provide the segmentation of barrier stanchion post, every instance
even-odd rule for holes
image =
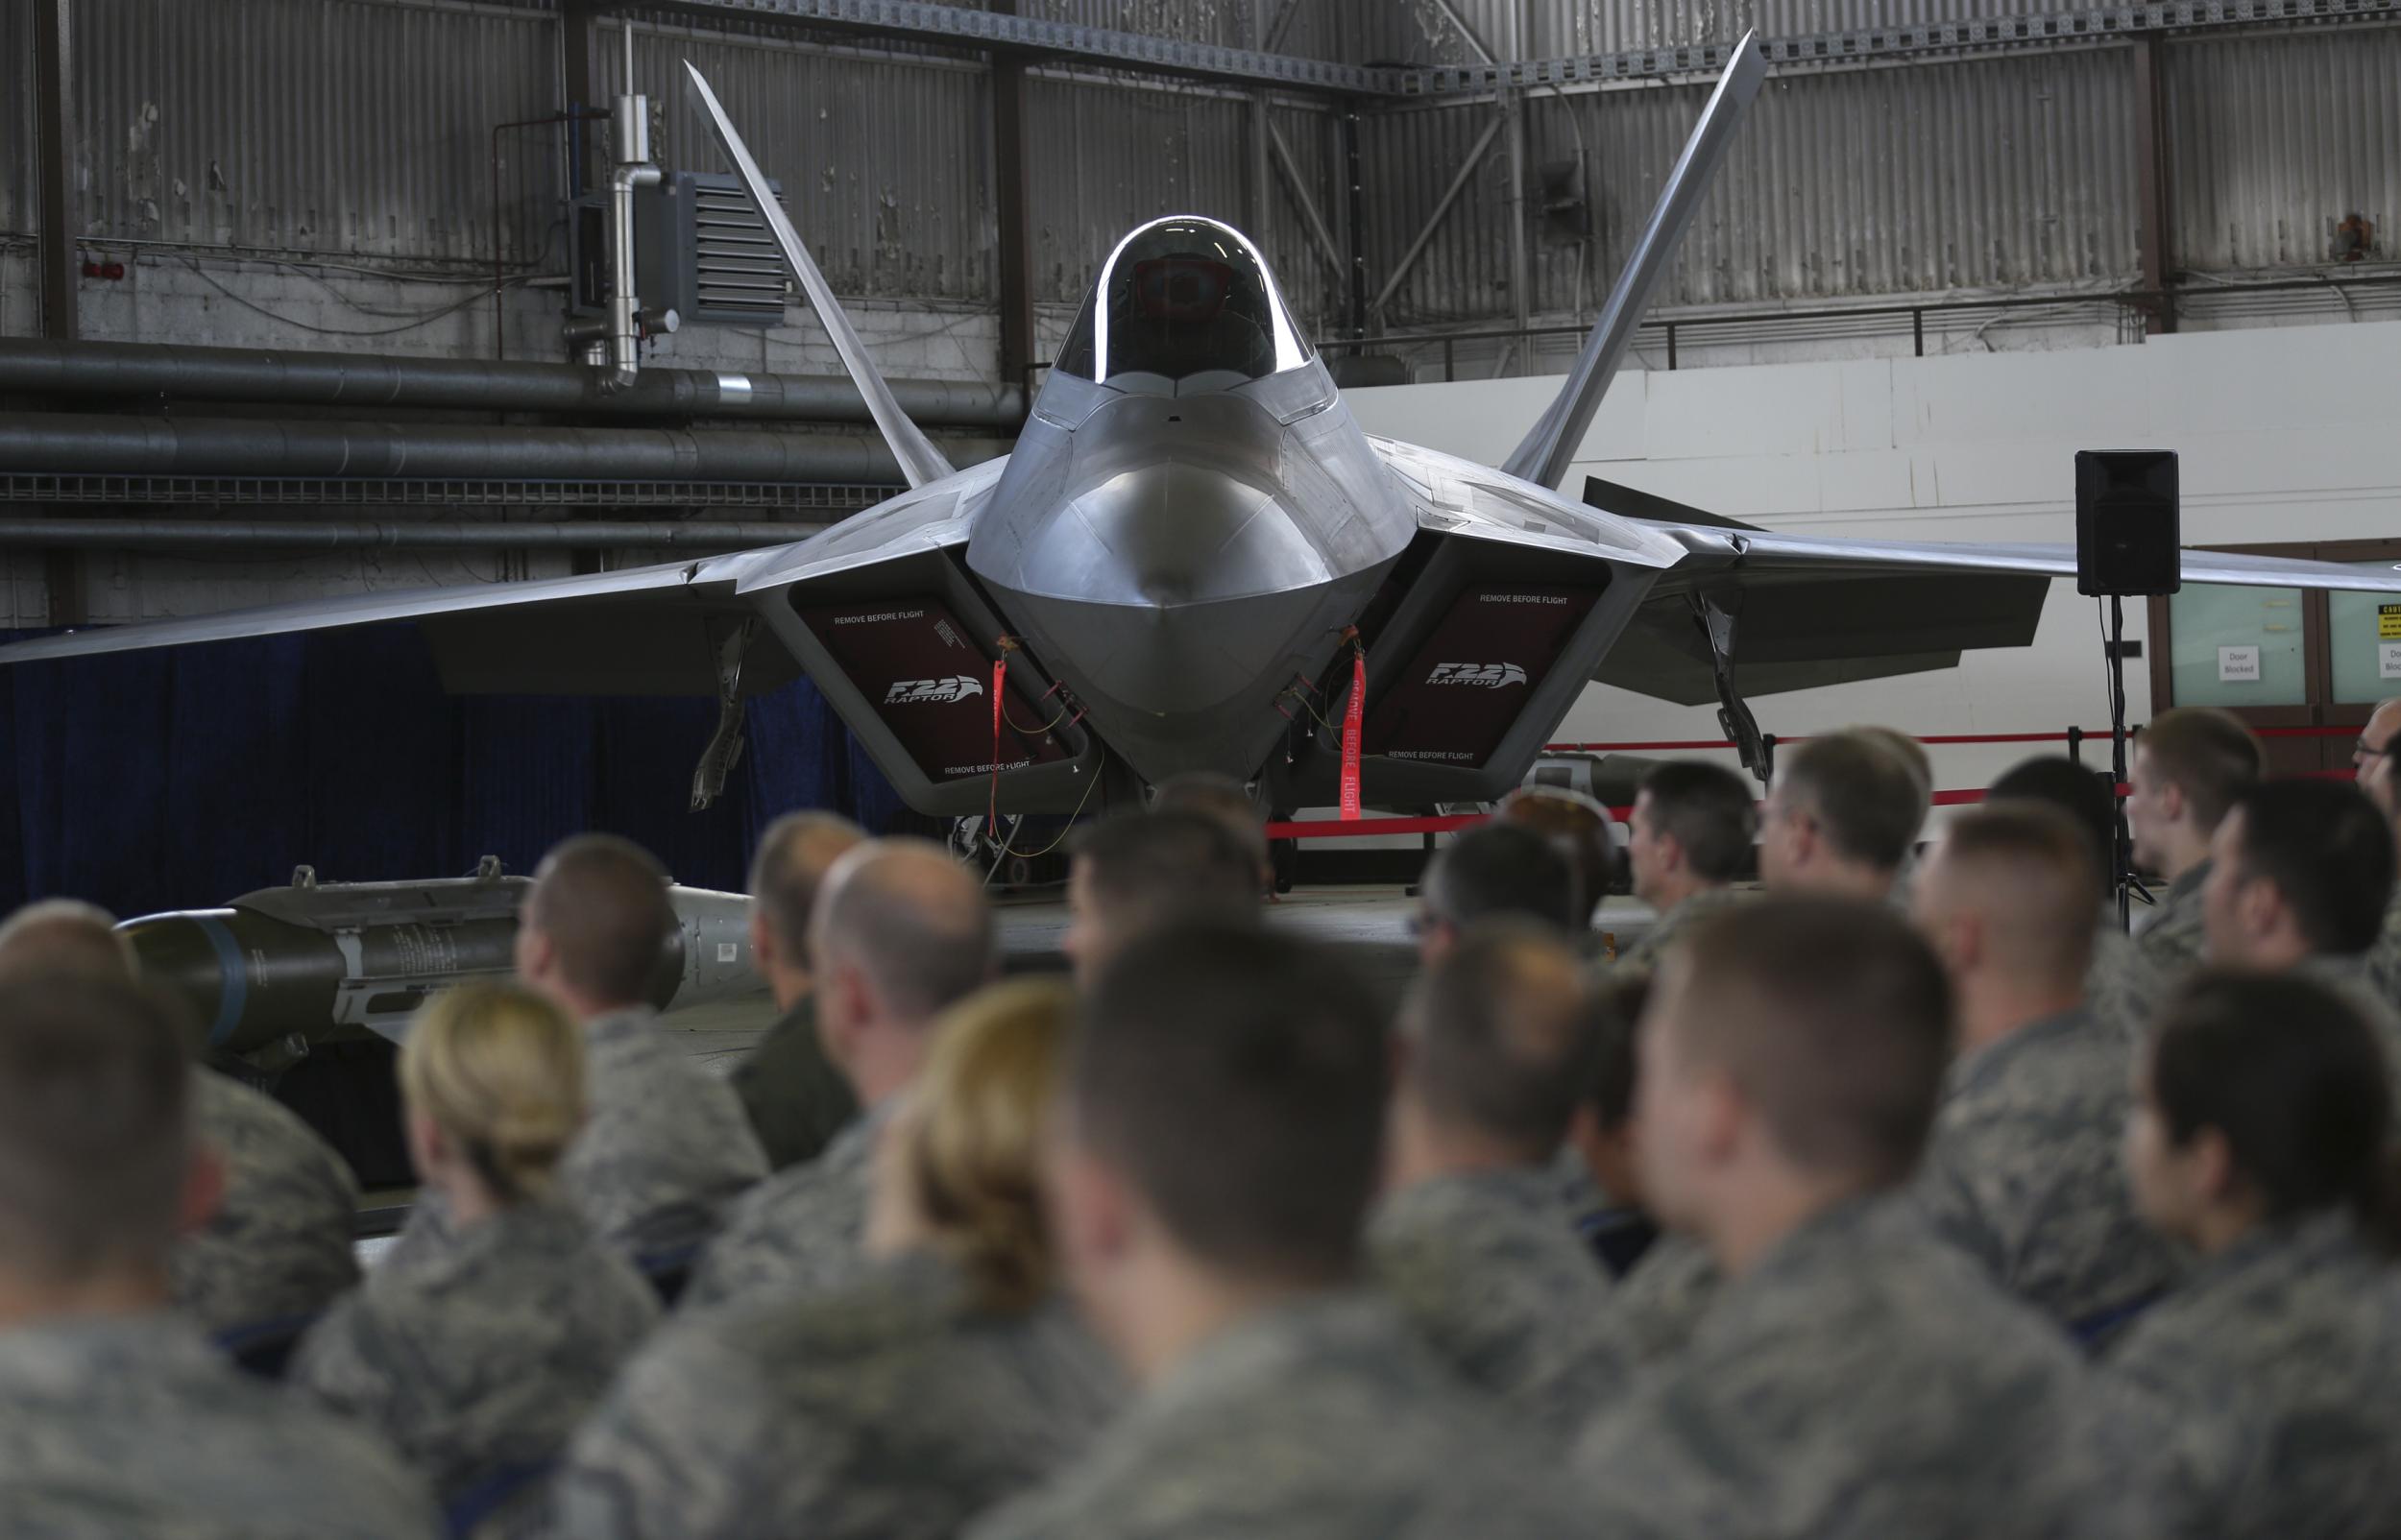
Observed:
[[[2068,757],[2072,762],[2081,766],[2081,750],[2085,735],[2079,727],[2071,725],[2067,730]]]

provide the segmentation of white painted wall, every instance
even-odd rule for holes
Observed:
[[[2179,452],[2186,544],[2401,536],[2401,430],[2395,430],[2391,385],[2401,354],[2401,323],[2187,333],[2126,347],[1632,373],[1616,380],[1563,485],[1577,496],[1588,473],[1776,529],[1892,539],[2074,541],[2073,453],[2079,448],[2171,448]],[[2097,605],[2057,581],[2032,647],[1971,653],[1959,669],[1761,698],[1753,705],[1765,730],[1786,734],[1872,720],[1921,734],[2011,733],[2107,725]],[[1346,397],[1364,426],[1496,465],[1558,389],[1555,377],[1352,390]],[[1594,685],[1564,724],[1567,740],[1611,741],[1719,737],[1712,708],[1682,708]],[[2013,746],[1937,749],[1938,784],[1978,787],[2027,751]],[[2147,658],[2128,665],[2129,716],[2138,723],[2149,712]],[[2142,603],[2129,604],[2127,636],[2147,640]]]

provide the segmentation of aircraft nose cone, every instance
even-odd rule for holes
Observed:
[[[1241,598],[1322,583],[1334,576],[1324,557],[1272,492],[1212,467],[1169,461],[1124,470],[1066,501],[1030,542],[1020,572],[1049,594],[1087,602],[1168,606]]]

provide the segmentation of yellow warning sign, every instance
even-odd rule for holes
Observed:
[[[2401,604],[2380,604],[2378,608],[2378,639],[2401,639]]]

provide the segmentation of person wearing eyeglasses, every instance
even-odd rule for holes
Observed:
[[[2359,787],[2396,829],[2396,841],[2401,843],[2401,786],[2394,780],[2394,758],[2401,751],[2401,696],[2380,703],[2363,728],[2352,756]],[[2396,884],[2394,897],[2388,903],[2380,936],[2367,954],[2366,971],[2370,983],[2395,1009],[2401,1009],[2401,884]]]

